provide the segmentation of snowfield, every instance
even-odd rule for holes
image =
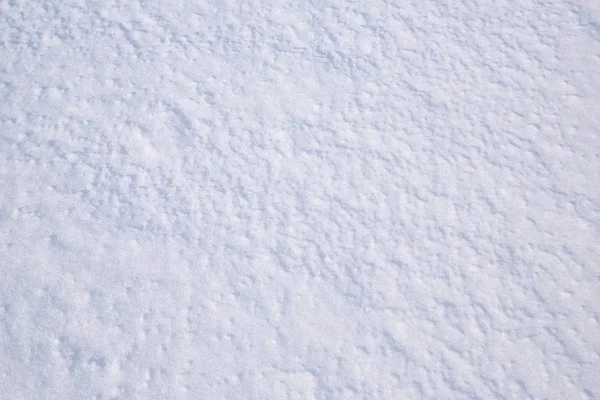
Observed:
[[[0,0],[0,399],[115,399],[600,399],[600,3],[595,0],[328,0],[40,0]]]

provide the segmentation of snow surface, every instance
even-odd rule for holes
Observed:
[[[579,0],[382,1],[200,0],[0,0],[0,399],[600,399],[600,2]]]

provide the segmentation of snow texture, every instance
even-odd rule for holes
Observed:
[[[593,0],[328,0],[39,0],[0,0],[0,399],[600,399],[600,2]]]

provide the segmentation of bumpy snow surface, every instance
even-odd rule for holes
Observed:
[[[600,4],[593,0],[399,0],[395,1],[189,0],[0,0],[0,399],[600,399]]]

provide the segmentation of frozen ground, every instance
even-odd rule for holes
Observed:
[[[0,399],[600,399],[600,4],[592,0],[346,1],[0,0]]]

